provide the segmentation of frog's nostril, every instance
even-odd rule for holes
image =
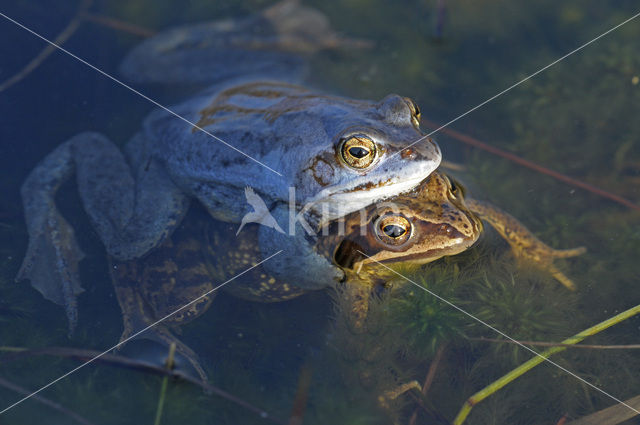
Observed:
[[[403,159],[415,159],[416,157],[416,151],[410,148],[405,148],[407,149],[403,149],[400,154]]]

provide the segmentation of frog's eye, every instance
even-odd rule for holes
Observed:
[[[345,139],[342,143],[340,149],[342,159],[350,167],[358,169],[364,169],[370,166],[375,160],[377,153],[376,145],[369,137],[362,135],[354,135]]]
[[[412,228],[411,223],[403,215],[392,214],[379,217],[375,222],[374,226],[376,235],[381,242],[391,245],[400,245],[407,241],[410,237]]]
[[[450,189],[451,193],[455,196],[457,193],[458,189],[456,184],[454,180],[449,179],[450,187]]]
[[[465,191],[464,187],[459,184],[455,179],[447,177],[447,181],[449,182],[450,190],[451,195],[456,199],[458,198],[462,198],[464,197]]]
[[[404,98],[408,105],[411,112],[412,119],[412,123],[417,127],[419,127],[421,115],[421,112],[419,106],[411,99],[406,97]]]

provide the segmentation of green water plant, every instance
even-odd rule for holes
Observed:
[[[468,318],[430,293],[411,284],[402,286],[389,301],[388,310],[389,326],[394,327],[404,338],[404,351],[418,358],[429,358],[433,356],[440,345],[454,338],[458,338],[465,335],[465,329]],[[462,303],[459,293],[459,286],[462,281],[459,268],[456,263],[449,267],[439,267],[431,272],[417,274],[414,280],[417,284],[426,289],[457,305]]]
[[[463,405],[453,422],[453,425],[461,425],[465,420],[475,405],[484,400],[504,387],[536,366],[547,360],[553,355],[567,349],[566,345],[571,345],[576,344],[588,337],[596,334],[608,328],[624,321],[640,313],[640,304],[582,331],[575,335],[562,341],[561,345],[545,350],[481,390],[472,395]]]

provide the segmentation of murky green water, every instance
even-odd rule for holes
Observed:
[[[351,333],[334,294],[317,292],[280,304],[248,303],[221,293],[204,316],[184,327],[180,338],[199,354],[213,385],[272,415],[266,419],[226,398],[203,393],[197,386],[170,380],[161,424],[221,424],[288,423],[303,374],[312,373],[303,424],[409,424],[415,411],[415,424],[445,424],[453,419],[467,397],[531,357],[529,352],[511,344],[477,341],[500,336],[423,292],[408,286],[374,305],[367,333]],[[395,2],[353,0],[332,4],[313,2],[342,34],[374,41],[374,49],[319,53],[313,60],[311,84],[345,96],[378,99],[392,92],[414,98],[428,121],[442,125],[637,13],[638,5],[631,1],[444,1],[444,19],[439,23],[437,1]],[[556,342],[640,303],[640,211],[470,146],[447,134],[435,134],[446,159],[465,166],[457,175],[477,198],[489,200],[516,216],[547,243],[558,248],[587,246],[586,254],[558,264],[578,284],[573,294],[545,274],[516,264],[505,243],[490,229],[472,250],[410,273],[413,279],[517,340]],[[28,243],[18,188],[32,167],[58,144],[82,130],[96,130],[123,144],[154,105],[58,51],[17,84],[0,93],[0,170],[0,346],[25,348],[68,347],[102,351],[117,342],[122,329],[120,311],[110,283],[104,250],[81,209],[74,184],[64,185],[57,200],[61,210],[74,225],[87,256],[80,268],[86,291],[79,298],[80,323],[74,338],[68,339],[65,312],[24,283],[13,282]],[[451,125],[457,131],[640,205],[640,46],[640,22],[630,22]],[[153,424],[163,378],[151,373],[95,362],[38,394],[97,424]],[[466,424],[554,424],[582,417],[612,405],[616,402],[552,365],[543,364],[473,409]],[[96,1],[90,13],[156,31],[179,24],[244,15],[261,9],[271,2],[157,2],[138,0],[125,3]],[[555,362],[624,401],[640,394],[638,350],[571,349],[554,357]],[[0,352],[0,411],[23,396],[5,384],[9,382],[32,392],[80,364],[74,357]],[[116,74],[120,60],[142,37],[116,27],[85,20],[64,47],[108,73]],[[55,5],[40,1],[2,2],[0,11],[52,39],[75,14],[76,2]],[[16,73],[44,47],[44,42],[0,17],[0,81]],[[31,398],[0,416],[2,424],[74,423],[70,416]],[[405,394],[384,410],[378,404],[378,395],[402,382],[423,381],[438,351],[443,352],[427,396]],[[609,345],[638,344],[640,319],[636,317],[584,341],[588,344]],[[168,105],[183,97],[187,90],[143,85],[139,89]]]

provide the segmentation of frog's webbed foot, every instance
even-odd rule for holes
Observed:
[[[208,377],[201,364],[198,355],[189,347],[176,337],[170,329],[162,324],[158,324],[146,330],[138,335],[135,334],[151,324],[148,324],[141,328],[131,328],[126,325],[127,321],[125,319],[125,327],[120,339],[121,344],[118,348],[119,351],[125,345],[124,341],[129,342],[135,339],[145,339],[159,343],[161,346],[169,348],[171,344],[175,344],[177,353],[186,359],[198,376],[204,382],[208,382]],[[179,368],[179,359],[178,366]]]
[[[470,209],[482,219],[487,222],[509,243],[515,256],[521,260],[528,261],[547,271],[564,286],[574,291],[576,287],[572,280],[559,270],[553,263],[555,259],[572,257],[580,255],[586,252],[586,247],[567,249],[556,249],[552,248],[540,240],[534,235],[521,223],[511,215],[488,203],[467,198],[466,202]]]
[[[538,243],[542,245],[538,247],[534,256],[527,255],[527,251],[520,252],[514,249],[514,253],[522,258],[522,259],[532,261],[540,267],[546,270],[559,282],[570,290],[576,290],[576,287],[573,281],[557,268],[553,263],[553,259],[564,258],[569,258],[584,254],[586,251],[586,247],[581,247],[570,249],[559,250],[551,248],[542,242],[536,239],[537,244]]]
[[[312,53],[318,50],[339,48],[352,49],[367,49],[373,47],[373,43],[369,40],[345,37],[337,32],[332,28],[327,16],[318,10],[301,4],[300,0],[282,0],[262,11],[258,16],[278,35],[271,39],[269,44],[275,44],[278,48],[286,51]]]
[[[84,255],[77,243],[73,229],[54,207],[51,207],[43,218],[41,225],[37,227],[37,231],[31,232],[27,252],[15,281],[27,279],[31,281],[32,286],[40,292],[45,298],[65,307],[69,329],[69,336],[73,335],[77,322],[77,307],[76,296],[82,292],[78,274],[78,264]]]
[[[204,382],[208,381],[207,375],[200,363],[198,355],[190,348],[176,337],[165,323],[157,323],[156,314],[136,288],[141,274],[140,267],[145,267],[135,261],[123,262],[116,262],[110,259],[110,265],[111,275],[117,298],[123,314],[123,330],[117,350],[121,349],[128,342],[135,339],[148,339],[168,348],[172,344],[176,344],[176,352],[185,358]]]

